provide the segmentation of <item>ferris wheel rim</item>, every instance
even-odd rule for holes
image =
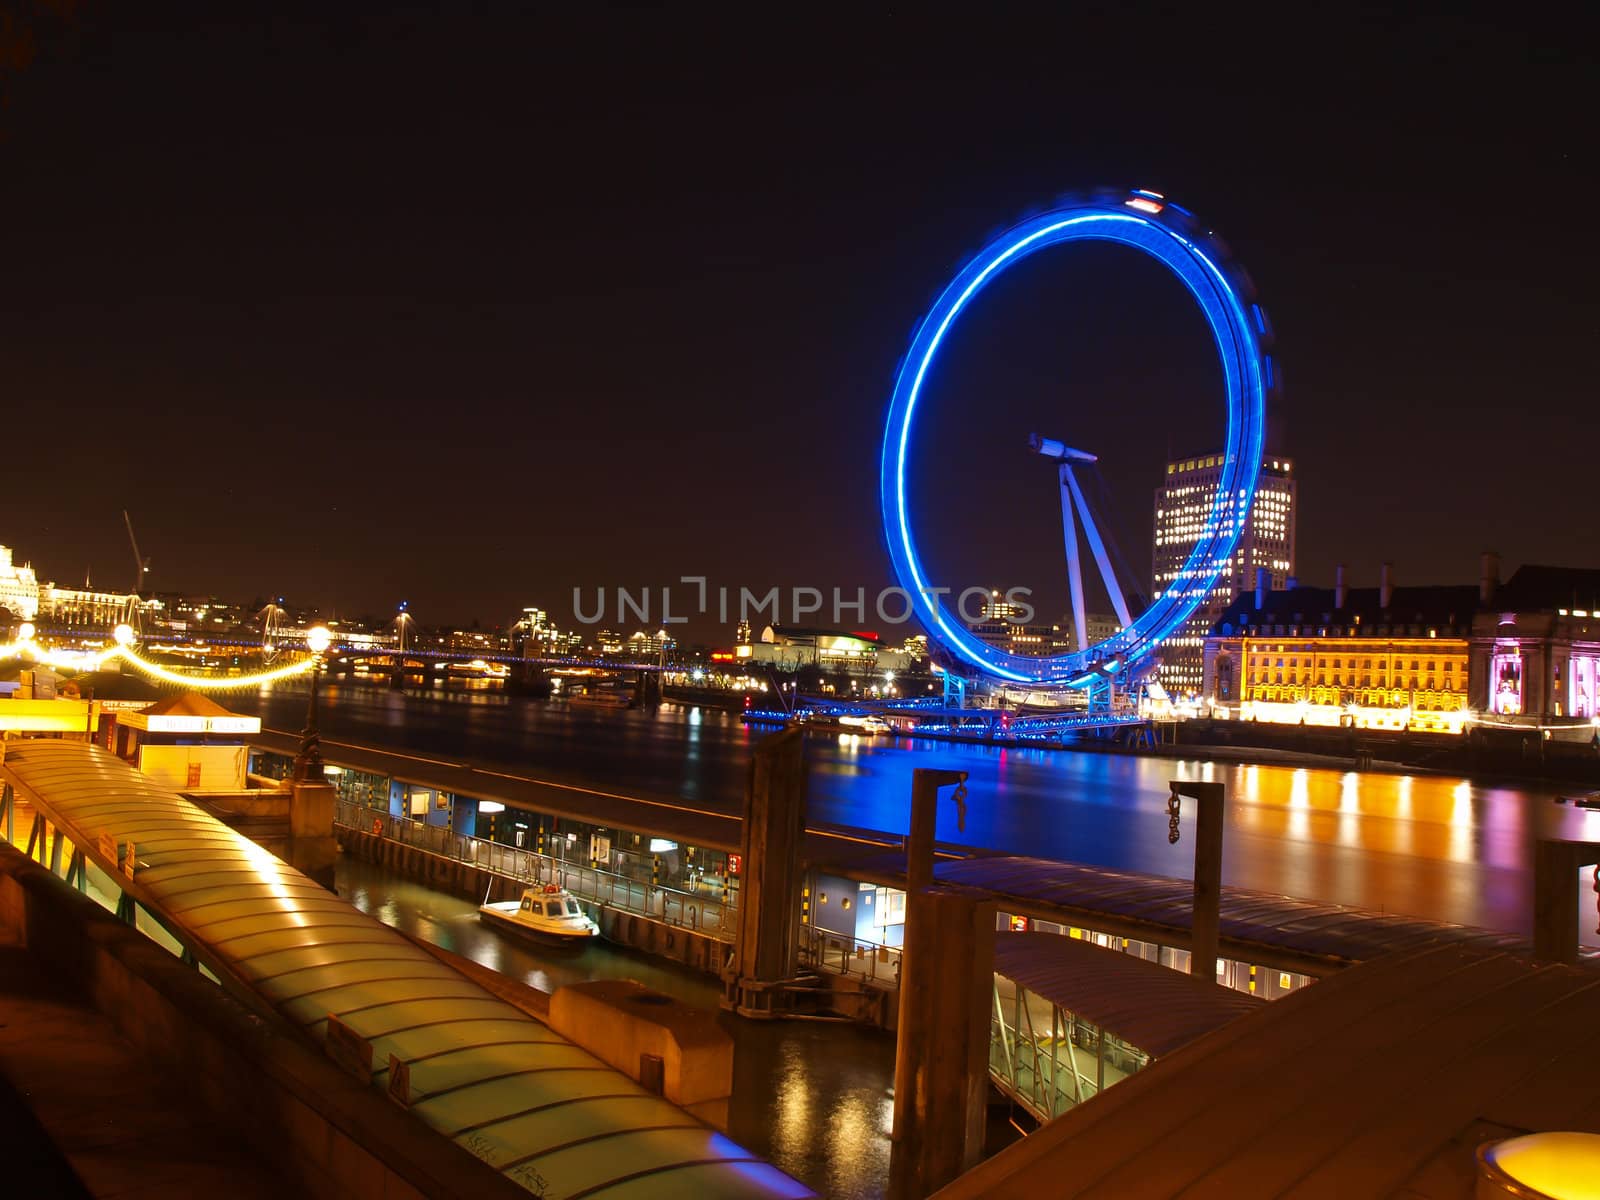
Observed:
[[[1221,241],[1201,230],[1188,212],[1152,192],[1134,191],[1067,203],[1013,227],[993,240],[952,280],[919,325],[897,376],[887,416],[880,474],[880,502],[891,563],[912,610],[930,635],[967,664],[1006,682],[1087,688],[1147,658],[1194,613],[1234,552],[1253,504],[1264,452],[1266,399],[1277,386],[1269,350],[1270,330],[1246,275],[1233,265]],[[1046,248],[1083,240],[1108,241],[1143,251],[1163,264],[1182,282],[1205,316],[1222,362],[1229,426],[1218,479],[1204,527],[1174,585],[1165,590],[1126,630],[1082,650],[1047,656],[1019,655],[981,641],[956,619],[929,584],[918,557],[906,494],[906,457],[920,392],[947,333],[979,292],[1007,268]]]

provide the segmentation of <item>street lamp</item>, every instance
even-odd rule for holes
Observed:
[[[332,635],[326,627],[317,625],[306,632],[306,646],[313,656],[306,725],[302,732],[300,749],[293,763],[293,778],[295,782],[324,783],[323,765],[320,753],[320,737],[317,727],[318,682],[322,657],[331,645]]]

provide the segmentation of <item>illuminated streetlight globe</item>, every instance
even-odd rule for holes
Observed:
[[[125,647],[132,644],[135,639],[134,631],[128,623],[117,624],[112,633],[113,640],[119,645]]]
[[[306,636],[306,645],[311,652],[319,655],[323,653],[330,647],[332,640],[331,632],[324,626],[318,625],[308,630]]]
[[[23,622],[18,629],[18,640],[24,642],[30,641],[34,638],[36,631],[35,626],[30,622]]]

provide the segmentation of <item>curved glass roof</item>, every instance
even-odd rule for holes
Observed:
[[[371,918],[178,795],[164,790],[112,754],[84,743],[38,740],[5,742],[0,774],[104,871],[117,875],[118,862],[104,860],[99,839],[135,844],[138,869],[126,888],[241,997],[293,1024],[314,1043],[322,1041],[331,1016],[372,1043],[374,1082],[385,1085],[390,1054],[410,1065],[411,1113],[515,1181],[550,1197],[617,1199],[671,1194],[711,1197],[808,1197],[810,1190],[515,1008],[491,995],[392,929]]]
[[[1267,1002],[1229,988],[1219,987],[1170,968],[1082,940],[1042,932],[1002,932],[995,935],[994,971],[1157,1057],[1168,1054],[1242,1015],[1259,1011]]]

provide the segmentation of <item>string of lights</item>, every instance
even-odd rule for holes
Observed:
[[[246,675],[226,676],[180,672],[145,658],[134,649],[132,629],[120,625],[113,633],[115,644],[98,651],[53,651],[36,644],[33,627],[26,623],[19,628],[17,639],[0,647],[0,662],[26,655],[30,660],[46,666],[86,671],[95,671],[113,659],[121,659],[151,678],[178,685],[203,690],[233,690],[250,688],[306,674],[314,668],[318,660],[316,653],[271,669]]]

